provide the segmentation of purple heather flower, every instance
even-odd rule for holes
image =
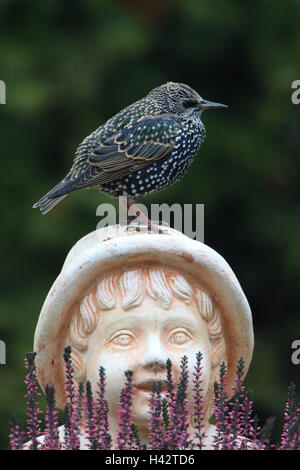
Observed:
[[[99,437],[98,414],[98,410],[94,401],[91,385],[90,381],[86,381],[86,397],[85,404],[87,428],[87,436],[89,443],[89,450],[99,450]]]
[[[65,371],[65,401],[66,401],[64,413],[65,422],[64,435],[64,449],[75,450],[80,448],[80,431],[82,415],[82,406],[84,390],[83,384],[80,382],[77,394],[74,382],[74,373],[71,358],[71,347],[69,346],[64,349]]]
[[[150,415],[149,422],[149,428],[150,432],[149,447],[151,449],[160,450],[165,448],[164,423],[162,415],[162,402],[161,398],[162,382],[158,381],[153,383],[153,388],[149,400]]]
[[[17,420],[15,415],[13,415],[9,423],[10,434],[9,435],[9,439],[11,450],[22,450],[25,442],[25,433],[22,429],[20,422],[18,421]]]
[[[204,427],[203,423],[204,417],[204,401],[203,396],[202,381],[201,377],[202,373],[202,368],[201,364],[202,358],[202,353],[199,351],[196,356],[196,365],[194,366],[193,379],[193,427],[195,432],[195,436],[197,440],[197,449],[201,450],[203,446],[203,441],[204,435],[203,431]]]
[[[98,394],[97,402],[98,410],[97,412],[98,416],[99,440],[99,449],[106,450],[111,449],[111,443],[112,439],[109,431],[110,429],[110,423],[108,415],[109,410],[107,400],[105,399],[106,383],[106,376],[104,368],[100,366],[99,371]]]
[[[127,380],[121,392],[120,400],[119,405],[120,406],[119,413],[119,426],[117,431],[116,448],[118,450],[130,450],[130,440],[132,425],[132,411],[131,411],[134,392],[135,388],[132,381],[132,371],[126,371],[125,374]]]
[[[41,421],[38,416],[43,412],[39,408],[38,397],[42,395],[39,391],[37,374],[34,362],[36,353],[32,352],[33,353],[27,353],[25,359],[25,365],[27,372],[25,379],[25,383],[27,390],[25,395],[27,407],[27,417],[26,421],[27,425],[27,435],[30,442],[30,450],[34,450],[38,449],[39,445],[38,438],[41,433]]]
[[[279,449],[282,450],[300,450],[300,404],[296,405],[295,397],[296,393],[296,388],[294,383],[291,383],[288,390],[288,396],[285,408],[284,417],[284,422]]]
[[[104,368],[100,368],[97,395],[97,400],[93,398],[90,382],[87,382],[85,397],[84,386],[80,383],[77,390],[74,381],[70,347],[67,347],[64,356],[66,364],[65,394],[66,398],[65,415],[65,432],[63,445],[60,441],[58,426],[58,411],[55,404],[55,390],[53,386],[46,386],[47,407],[45,414],[45,429],[42,444],[40,444],[41,427],[40,412],[37,399],[41,395],[38,389],[36,369],[34,363],[35,353],[27,354],[25,360],[26,374],[27,434],[22,430],[20,424],[13,417],[9,424],[10,432],[9,437],[11,449],[15,450],[24,449],[24,442],[29,441],[26,448],[34,450],[80,449],[80,433],[83,427],[83,407],[85,411],[86,431],[90,449],[112,449],[112,444],[109,429],[108,406],[105,398],[106,380]],[[132,379],[132,372],[125,371],[126,381],[120,396],[119,423],[115,445],[115,449],[125,450],[160,449],[203,449],[203,430],[204,408],[201,377],[202,371],[201,363],[202,357],[200,351],[196,357],[197,361],[193,373],[193,397],[193,428],[196,439],[195,443],[190,440],[188,419],[189,413],[187,391],[188,378],[187,357],[183,357],[181,363],[181,373],[177,390],[173,382],[171,361],[167,361],[166,397],[161,397],[161,382],[155,383],[149,402],[150,406],[150,417],[149,422],[150,442],[148,447],[140,442],[137,426],[132,421],[132,405],[135,388]],[[226,367],[224,362],[221,366],[219,379],[215,384],[214,406],[216,433],[214,440],[214,449],[225,450],[264,450],[277,448],[271,443],[271,433],[275,418],[268,419],[262,430],[258,425],[258,418],[253,415],[253,402],[250,398],[250,393],[245,387],[243,381],[244,360],[239,359],[235,383],[232,389],[233,397],[229,403],[226,391]],[[289,449],[300,450],[300,404],[296,404],[294,383],[289,388],[284,417],[284,425],[278,450]]]
[[[48,386],[47,384],[45,391],[46,395],[47,405],[45,417],[45,429],[43,442],[42,449],[47,450],[58,450],[61,448],[61,444],[59,436],[58,423],[58,411],[56,407],[55,398],[55,390],[54,386]]]
[[[187,367],[188,361],[187,357],[183,356],[181,363],[181,372],[178,386],[176,394],[171,389],[171,401],[169,404],[169,425],[167,433],[167,449],[188,449],[191,443],[189,438],[188,407],[187,391],[188,379],[188,371]],[[170,384],[172,384],[174,380],[170,379]]]
[[[228,398],[227,394],[225,390],[226,384],[226,366],[224,362],[220,365],[220,372],[218,381],[214,385],[214,412],[215,418],[216,434],[214,438],[214,450],[221,450],[226,443],[227,425],[227,417],[228,407],[227,402]]]

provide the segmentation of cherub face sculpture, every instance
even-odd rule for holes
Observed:
[[[180,375],[180,363],[183,356],[187,356],[189,369],[189,391],[190,395],[192,384],[191,375],[195,365],[197,352],[201,350],[203,373],[203,393],[209,409],[212,397],[212,387],[221,362],[225,359],[225,347],[218,310],[205,288],[195,286],[177,271],[159,266],[148,267],[146,265],[104,275],[83,299],[72,320],[67,341],[72,347],[72,358],[75,369],[75,376],[78,381],[89,380],[96,391],[100,366],[105,368],[107,379],[107,398],[111,419],[116,421],[118,417],[118,404],[125,379],[124,372],[131,369],[136,389],[133,405],[133,419],[140,428],[148,427],[149,409],[149,399],[153,382],[157,380],[164,381],[166,377],[166,360],[171,359],[173,378],[177,383]]]

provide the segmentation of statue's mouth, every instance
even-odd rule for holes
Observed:
[[[162,380],[154,379],[148,379],[138,383],[136,386],[137,389],[140,390],[148,392],[152,392],[157,385],[160,384],[160,391],[165,391],[167,388],[166,380],[160,379]]]

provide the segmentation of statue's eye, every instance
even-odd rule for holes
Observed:
[[[196,100],[188,99],[183,101],[183,106],[186,108],[193,108],[197,106],[198,102]]]
[[[121,346],[127,346],[133,343],[134,339],[133,339],[132,335],[123,333],[116,336],[112,339],[113,344]]]
[[[190,340],[192,338],[184,331],[175,331],[177,332],[173,333],[170,339],[171,344],[175,344],[179,345],[184,344]]]

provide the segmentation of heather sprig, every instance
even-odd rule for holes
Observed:
[[[245,427],[243,409],[246,411],[246,403],[244,407],[245,391],[245,387],[243,383],[243,379],[245,363],[241,357],[238,362],[235,380],[235,382],[232,388],[232,393],[233,397],[228,407],[227,426],[226,425],[227,430],[226,434],[223,439],[223,449],[231,449],[240,448],[242,444],[248,442],[244,439],[239,438],[244,434],[244,425]]]
[[[147,448],[147,446],[146,445],[141,443],[139,435],[138,428],[136,425],[137,424],[132,423],[131,426],[130,440],[131,446],[131,450],[146,450]]]
[[[9,431],[10,429],[9,438],[10,446],[12,450],[22,450],[23,446],[25,442],[25,433],[23,429],[22,431],[22,426],[21,421],[17,419],[15,415],[12,415],[10,420],[9,423]]]
[[[166,364],[167,376],[166,385],[167,399],[169,403],[171,403],[175,400],[176,396],[175,390],[175,386],[172,374],[172,363],[170,359],[167,359]]]
[[[65,396],[66,402],[68,405],[70,414],[72,414],[76,393],[74,381],[74,372],[71,357],[71,346],[67,346],[64,350],[64,355],[63,355],[65,363]]]
[[[125,385],[122,390],[121,393],[119,405],[119,426],[117,432],[116,445],[116,449],[121,450],[130,450],[130,440],[132,423],[131,419],[132,412],[131,408],[132,408],[133,397],[135,389],[132,379],[133,372],[128,370],[125,371],[126,381]]]
[[[54,386],[47,385],[45,389],[47,405],[46,409],[45,418],[45,428],[44,437],[43,441],[42,448],[49,450],[58,450],[61,448],[61,444],[59,436],[58,423],[58,411],[56,407],[55,396],[55,390]]]
[[[81,428],[83,417],[84,391],[85,393],[84,385],[81,381],[78,386],[76,397],[73,402],[73,411],[70,420],[69,434],[68,443],[68,449],[72,450],[76,450],[80,449],[80,438]]]
[[[241,450],[246,450],[252,447],[256,447],[257,443],[259,439],[259,434],[261,429],[259,425],[259,421],[257,416],[253,414],[253,401],[251,398],[252,394],[252,390],[246,390],[244,386],[243,396],[243,400],[241,401],[240,412],[240,427],[239,425],[240,436],[245,438],[240,442]]]
[[[180,367],[181,371],[176,400],[177,402],[176,407],[178,411],[178,423],[180,423],[181,438],[179,444],[179,448],[188,449],[191,443],[189,433],[189,425],[188,412],[189,414],[188,405],[188,395],[187,390],[189,377],[188,376],[188,360],[187,356],[182,356],[181,363]]]
[[[219,378],[214,384],[214,396],[213,400],[214,404],[214,410],[216,430],[216,434],[214,438],[214,449],[219,450],[223,448],[224,440],[226,439],[227,431],[227,421],[228,403],[227,405],[228,396],[226,392],[226,371],[227,371],[225,363],[223,362],[220,367],[220,371]]]
[[[89,450],[99,450],[99,433],[98,418],[98,414],[94,400],[90,381],[86,381],[86,396],[85,394],[86,399],[86,413],[87,433],[86,433],[89,443]]]
[[[167,449],[186,449],[190,446],[189,433],[188,410],[187,388],[188,382],[188,361],[187,356],[182,356],[180,367],[181,371],[176,394],[171,388],[170,393],[171,400],[169,406],[169,426],[167,436]],[[170,376],[170,384],[174,383],[173,380]]]
[[[203,356],[201,352],[199,351],[196,356],[196,365],[194,366],[193,377],[193,417],[192,415],[193,423],[193,427],[196,439],[195,446],[196,449],[201,450],[203,446],[204,432],[203,434],[204,426],[203,422],[204,420],[204,404],[202,384],[202,368],[201,364]]]
[[[164,422],[162,414],[162,397],[161,399],[162,381],[154,381],[152,391],[149,400],[150,413],[149,426],[150,433],[149,446],[150,449],[160,450],[165,448]]]
[[[166,434],[167,434],[170,424],[169,407],[167,398],[162,398],[161,407],[162,405],[162,417]]]
[[[106,450],[112,449],[111,448],[112,439],[110,433],[110,423],[108,415],[109,410],[107,400],[105,399],[106,383],[106,377],[105,370],[102,366],[99,369],[98,396],[97,400],[98,410],[98,417],[99,439],[99,449]]]
[[[283,429],[281,437],[280,446],[279,445],[280,450],[296,450],[300,449],[300,404],[297,406],[295,398],[296,394],[296,388],[294,383],[291,383],[288,389],[288,395],[284,413],[284,422]]]
[[[271,444],[271,440],[272,434],[274,427],[275,421],[275,417],[268,417],[264,425],[261,429],[258,442],[256,444],[258,449],[261,450],[268,450],[272,448],[275,448],[275,446]]]
[[[221,364],[219,381],[215,383],[215,395],[214,399],[215,409],[216,427],[217,431],[214,442],[214,448],[221,450],[245,450],[256,447],[256,441],[258,437],[259,428],[256,418],[252,416],[253,410],[253,401],[250,399],[251,393],[247,391],[243,382],[245,364],[244,360],[240,358],[237,365],[237,369],[233,387],[232,388],[232,398],[229,402],[226,390],[226,369],[225,364]]]
[[[172,372],[172,363],[170,359],[167,359],[166,364],[167,379],[166,380],[166,397],[163,401],[162,406],[162,414],[166,432],[166,445],[169,450],[173,444],[173,432],[172,419],[173,411],[176,405],[176,399],[175,386],[173,377]]]
[[[43,412],[39,408],[38,397],[41,396],[38,385],[38,379],[34,361],[35,361],[36,352],[26,353],[25,362],[25,366],[27,373],[25,379],[25,384],[27,390],[25,396],[27,408],[27,417],[26,421],[27,425],[27,435],[30,441],[30,450],[37,450],[39,446],[38,438],[41,433],[41,421],[38,416]]]
[[[65,371],[65,397],[64,420],[64,448],[70,450],[78,450],[80,447],[80,430],[81,422],[84,391],[84,387],[82,383],[79,383],[77,393],[74,381],[74,374],[71,357],[71,347],[69,346],[64,349]]]

